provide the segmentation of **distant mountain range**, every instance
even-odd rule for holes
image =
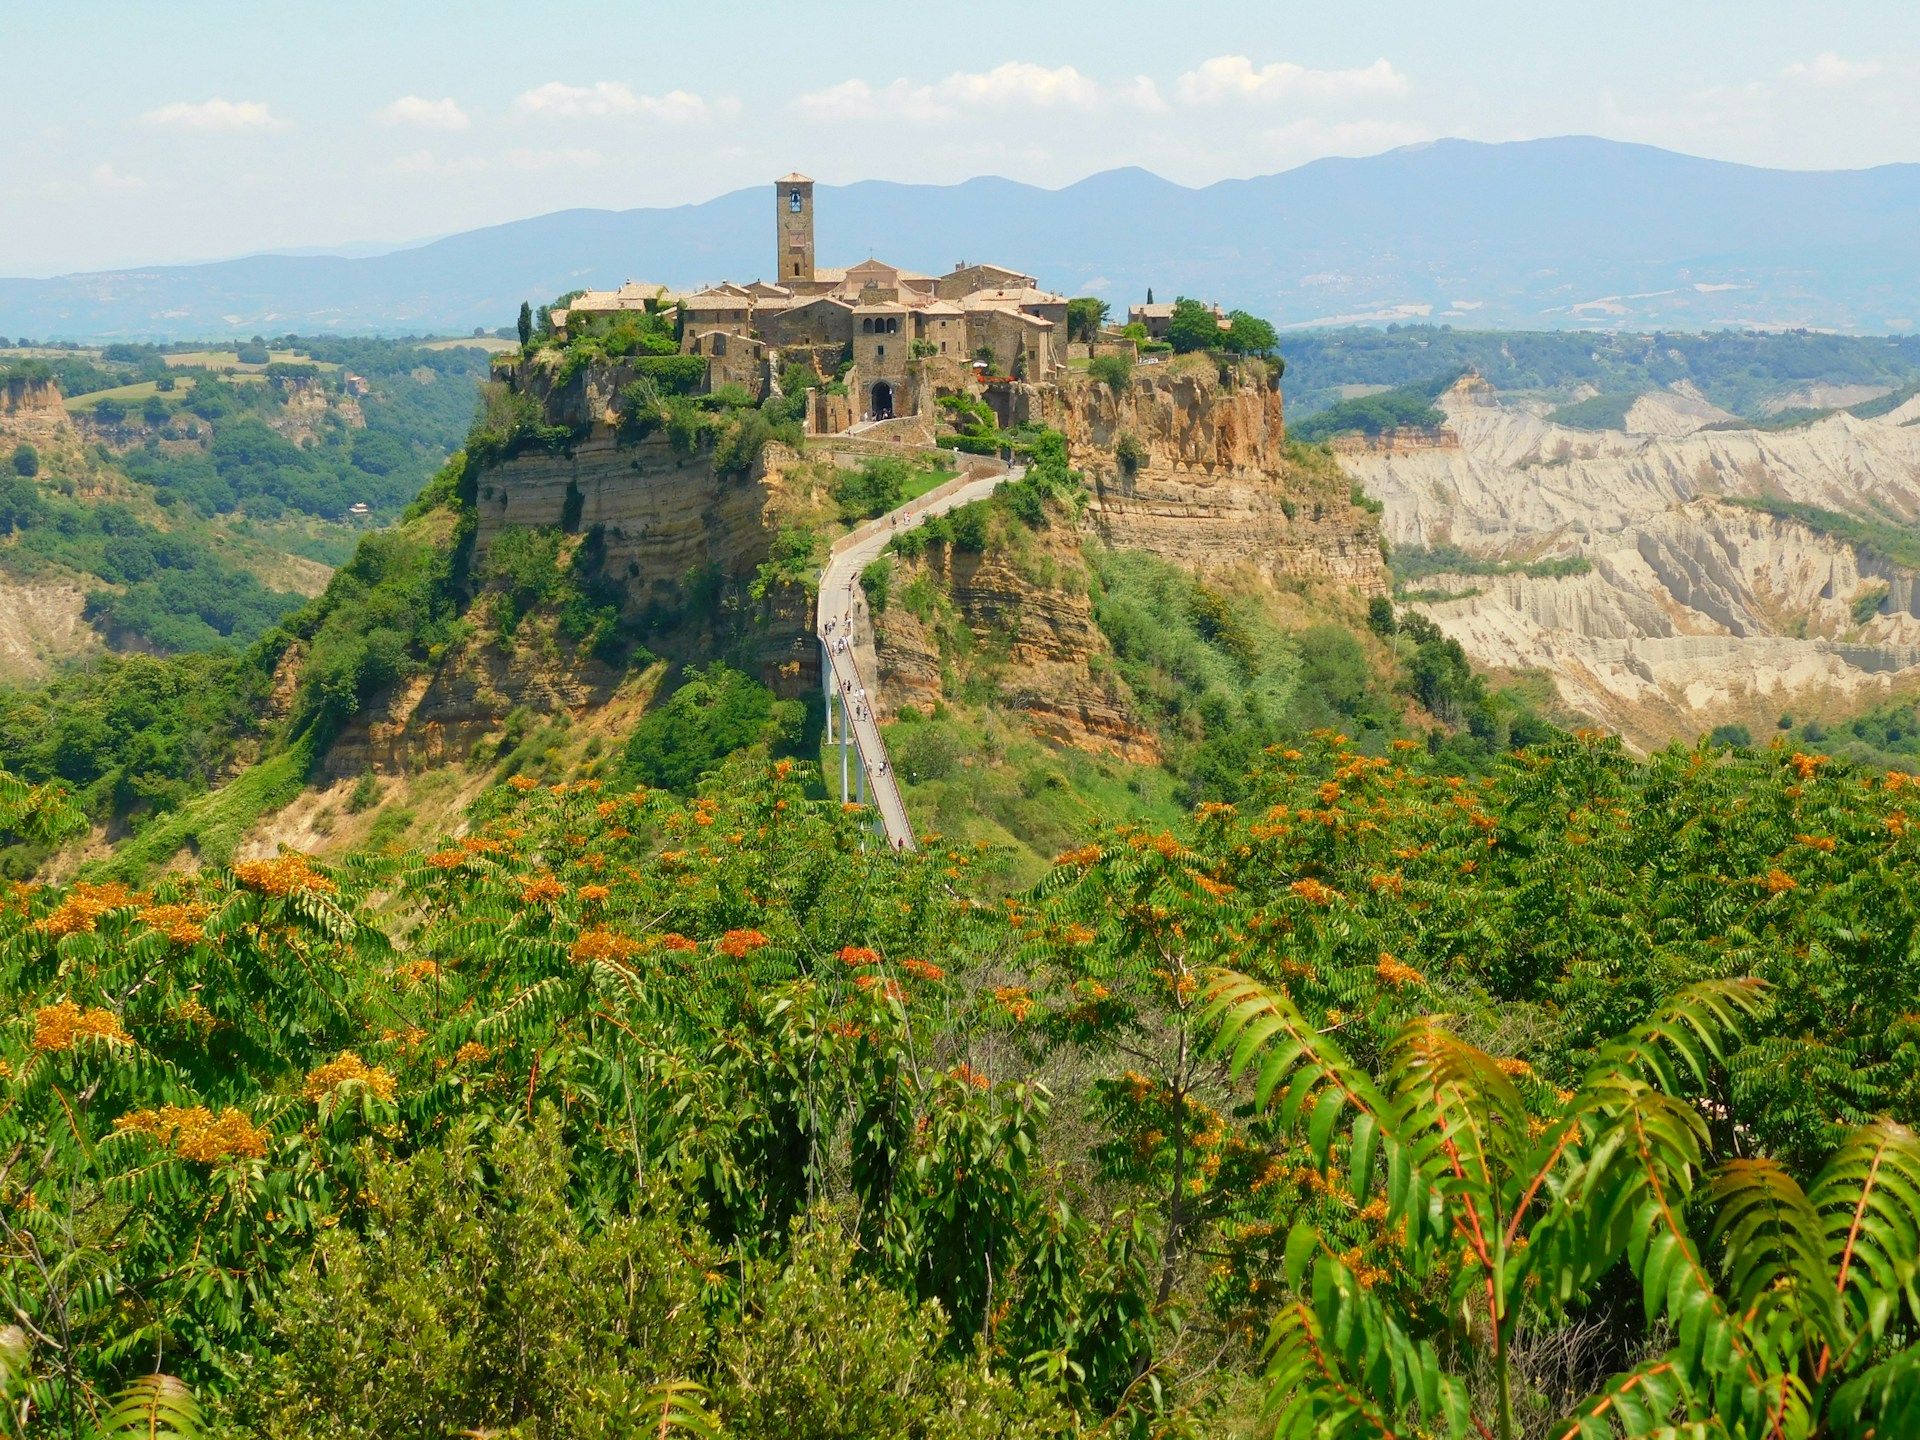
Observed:
[[[1920,163],[1827,173],[1754,168],[1594,138],[1572,137],[1500,144],[1448,140],[1359,159],[1326,159],[1273,175],[1188,189],[1138,169],[1111,170],[1056,191],[985,177],[950,186],[865,182],[817,191],[821,263],[848,264],[870,255],[935,273],[960,260],[990,260],[1032,271],[1051,289],[1126,301],[1188,293],[1259,312],[1284,325],[1372,324],[1421,319],[1475,328],[1624,328],[1800,327],[1871,333],[1920,329]],[[521,301],[637,278],[678,287],[765,273],[772,243],[771,186],[756,186],[697,205],[660,209],[570,210],[460,234],[418,247],[365,258],[291,255],[0,282],[0,334],[37,338],[170,338],[298,332],[456,332],[511,323]]]

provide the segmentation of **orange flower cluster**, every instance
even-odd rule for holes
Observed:
[[[254,1125],[242,1111],[228,1108],[216,1119],[205,1106],[182,1107],[168,1106],[156,1110],[144,1108],[116,1120],[116,1133],[142,1133],[171,1148],[185,1160],[211,1164],[230,1157],[265,1158],[269,1133]]]
[[[130,891],[125,885],[116,882],[98,886],[77,883],[67,895],[60,907],[37,923],[35,929],[57,938],[79,932],[90,933],[94,931],[97,917],[104,913],[139,901],[141,897]]]
[[[510,777],[506,784],[523,794],[527,793],[539,788],[539,780],[523,774]]]
[[[1000,987],[993,992],[993,997],[1008,1013],[1016,1023],[1025,1023],[1036,1004],[1025,987]]]
[[[1396,988],[1405,984],[1420,985],[1426,983],[1423,974],[1416,969],[1399,961],[1391,954],[1383,952],[1376,966],[1376,975],[1383,983]]]
[[[1193,878],[1196,884],[1204,891],[1216,899],[1223,899],[1227,896],[1235,893],[1236,887],[1196,874]]]
[[[904,1003],[905,993],[896,981],[876,975],[867,974],[855,977],[854,984],[860,989],[871,992],[877,989],[886,999]]]
[[[1097,932],[1087,925],[1076,922],[1062,928],[1058,937],[1062,943],[1075,946],[1090,944],[1097,938]]]
[[[110,1011],[98,1007],[83,1012],[72,1000],[64,1000],[55,1005],[41,1008],[35,1012],[34,1049],[42,1053],[70,1051],[80,1037],[93,1037],[112,1043],[132,1043],[119,1017]]]
[[[1833,837],[1805,834],[1796,836],[1797,842],[1810,848],[1826,853],[1832,853],[1836,847]]]
[[[661,946],[668,951],[682,952],[696,950],[699,943],[679,933],[669,933],[661,937]]]
[[[990,1082],[986,1076],[976,1071],[963,1061],[949,1072],[955,1079],[976,1089],[983,1090],[990,1088]]]
[[[543,872],[531,879],[522,882],[521,899],[524,904],[535,904],[554,901],[564,898],[567,892],[565,886],[549,872]]]
[[[419,959],[398,965],[392,973],[398,978],[410,984],[417,984],[436,978],[440,973],[440,968],[436,962],[430,959]]]
[[[1422,748],[1420,742],[1404,739],[1396,739],[1391,742],[1391,749],[1402,752],[1409,752]]]
[[[395,1078],[382,1067],[368,1067],[354,1051],[345,1051],[339,1057],[309,1072],[305,1079],[304,1092],[307,1099],[318,1103],[345,1085],[363,1085],[382,1100],[391,1100],[395,1093]]]
[[[1801,752],[1794,752],[1789,762],[1802,781],[1813,778],[1818,767],[1826,763],[1829,757],[1808,755]]]
[[[1496,1066],[1502,1073],[1515,1078],[1525,1078],[1533,1075],[1533,1067],[1527,1062],[1516,1057],[1503,1057],[1496,1060]]]
[[[1370,875],[1368,883],[1376,892],[1398,896],[1403,892],[1403,877],[1401,873],[1397,872],[1375,873]]]
[[[768,944],[768,938],[756,929],[734,929],[728,931],[717,944],[721,952],[731,958],[739,959]]]
[[[1790,875],[1776,868],[1769,871],[1763,882],[1769,895],[1778,895],[1798,888],[1798,882]]]
[[[1129,838],[1129,844],[1136,849],[1151,849],[1167,859],[1179,859],[1185,852],[1176,839],[1167,831],[1156,835],[1136,834]]]
[[[870,948],[851,946],[842,947],[837,956],[841,963],[850,966],[858,966],[876,964],[881,960],[879,954]]]
[[[454,1059],[456,1063],[484,1061],[490,1057],[489,1049],[478,1042],[470,1040],[462,1044],[455,1052]]]
[[[1218,818],[1230,818],[1236,815],[1236,807],[1230,803],[1207,801],[1197,807],[1195,812],[1196,820],[1203,821]]]
[[[272,897],[281,897],[298,892],[332,893],[337,889],[331,880],[311,869],[308,856],[290,850],[273,860],[242,862],[233,866],[233,873],[243,886]]]
[[[906,973],[917,978],[930,981],[935,981],[945,978],[945,972],[942,968],[927,961],[915,958],[910,958],[901,962],[900,968]]]
[[[1314,905],[1326,905],[1339,898],[1339,892],[1311,876],[1292,883],[1289,888],[1292,894]]]
[[[455,847],[428,855],[426,863],[431,867],[442,870],[450,870],[458,868],[463,865],[468,857],[469,852],[463,848]]]
[[[640,949],[639,942],[604,927],[583,932],[572,946],[571,957],[576,962],[600,962],[623,963],[631,958]]]
[[[610,888],[604,885],[596,884],[589,884],[581,887],[577,892],[578,898],[584,902],[593,903],[602,902],[609,898],[612,892]]]
[[[138,918],[145,924],[158,931],[176,944],[193,944],[202,939],[204,933],[200,923],[209,912],[210,907],[197,903],[151,905],[138,911]]]

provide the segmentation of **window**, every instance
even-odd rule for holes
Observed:
[[[876,358],[884,358],[885,352],[885,346],[883,344],[876,347]]]
[[[802,192],[797,188],[790,190],[789,207],[791,213],[796,214],[802,213],[803,207],[803,201]]]
[[[943,354],[947,352],[948,347],[946,341],[941,341],[939,345],[939,351]]]
[[[801,273],[801,266],[797,261],[793,267],[793,273],[794,277],[799,277]]]

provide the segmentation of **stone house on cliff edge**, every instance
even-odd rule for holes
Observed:
[[[764,395],[782,369],[782,350],[804,349],[812,359],[836,348],[853,362],[845,375],[847,406],[810,405],[808,415],[854,424],[933,415],[937,397],[969,388],[981,377],[1053,378],[1067,358],[1066,298],[1040,289],[1036,277],[993,264],[962,262],[938,278],[869,258],[842,270],[816,264],[813,180],[796,172],[775,182],[776,215],[773,277],[744,285],[726,282],[682,295],[630,282],[617,291],[586,292],[552,317],[557,327],[642,308],[683,307],[682,352],[706,358],[708,391],[732,382]]]

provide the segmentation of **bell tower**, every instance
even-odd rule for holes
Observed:
[[[813,180],[794,172],[776,182],[776,267],[770,278],[775,284],[790,285],[796,282],[811,284],[815,277],[815,257]]]

